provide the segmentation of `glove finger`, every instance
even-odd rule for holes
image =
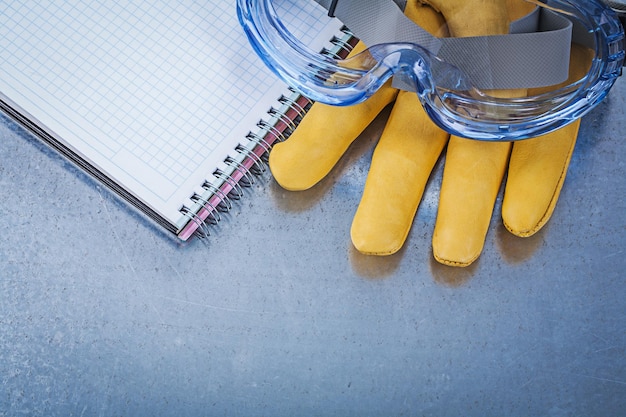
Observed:
[[[314,103],[309,111],[301,121],[296,129],[286,141],[275,145],[270,153],[269,160],[269,166],[276,181],[284,188],[288,190],[304,190],[313,186],[326,176],[335,165],[350,145],[382,110],[395,99],[397,92],[388,82],[366,101],[359,104],[344,107],[332,106],[321,103]],[[366,48],[360,43],[353,49],[352,54],[357,54]]]
[[[356,105],[345,107],[337,107],[319,103],[315,103],[288,140],[275,145],[270,153],[269,166],[276,181],[284,188],[288,190],[304,190],[313,186],[326,176],[335,165],[350,145],[382,110],[395,99],[398,92],[387,84],[374,95],[364,102]]]
[[[510,143],[490,143],[452,137],[448,145],[445,164],[436,223],[433,235],[433,251],[435,259],[441,263],[454,266],[466,266],[472,263],[481,253],[497,196],[505,171],[511,147]],[[460,37],[469,36],[502,34],[508,32],[509,5],[501,0],[482,0],[478,2],[439,0],[421,0],[433,5],[439,9],[446,19],[452,35]],[[493,94],[509,98],[514,95],[523,95],[523,92],[499,91]]]
[[[506,228],[515,235],[525,237],[533,235],[545,225],[552,215],[560,194],[575,145],[580,123],[580,119],[554,132],[535,138],[519,142],[514,145],[510,162],[502,210],[503,221]],[[570,76],[566,84],[572,83],[584,76],[588,70],[592,57],[592,52],[584,47],[573,45],[571,53],[570,70]]]
[[[509,142],[496,143],[471,140],[452,136],[447,151],[436,223],[433,235],[433,251],[435,259],[441,263],[453,266],[467,266],[477,259],[482,251],[486,235],[499,189],[505,172],[511,146]]]
[[[397,252],[402,246],[410,229],[428,178],[446,143],[449,135],[438,127],[431,121],[421,105],[415,93],[400,91],[385,128],[373,155],[362,198],[352,223],[351,236],[355,248],[362,253],[374,255],[387,255]]]
[[[515,145],[512,152],[502,209],[503,223],[508,230],[515,235],[522,237],[531,236],[541,229],[550,218],[556,205],[560,193],[575,144],[580,121],[579,119],[571,124],[552,133],[535,138],[526,140]]]
[[[425,112],[415,93],[401,91],[398,96],[379,142],[375,150],[360,204],[354,217],[351,229],[352,242],[356,249],[362,253],[372,255],[387,255],[397,252],[402,246],[409,232],[428,178],[448,139],[449,135],[434,124]],[[447,27],[442,15],[434,11],[431,7],[413,1],[406,4],[405,15],[436,36],[443,37],[448,36]]]

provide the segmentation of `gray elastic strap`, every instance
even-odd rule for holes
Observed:
[[[372,45],[388,43],[412,43],[417,44],[436,55],[443,44],[442,39],[435,37],[405,16],[403,12],[406,2],[401,0],[315,0],[321,5],[341,21],[362,41],[367,45]],[[401,73],[393,77],[393,87],[408,90],[414,90],[411,80],[407,79]]]
[[[408,19],[393,0],[315,0],[328,10],[332,2],[335,7],[334,13],[353,33],[367,45],[406,42],[418,44],[443,60],[460,68],[469,76],[476,87],[483,89],[507,89],[540,87],[558,84],[566,80],[568,75],[569,55],[572,38],[572,23],[567,19],[547,10],[538,8],[534,14],[511,24],[511,33],[507,35],[486,36],[459,38],[437,38]],[[395,77],[394,86],[398,88],[414,89],[399,77]]]
[[[434,54],[438,51],[442,44],[441,39],[435,37],[405,16],[402,10],[393,0],[315,0],[327,10],[332,5],[334,6],[333,15],[343,22],[357,37],[367,45],[403,42],[414,43],[418,44]]]
[[[568,78],[570,53],[572,38],[572,25],[571,21],[549,10],[537,8],[535,12],[537,17],[535,30],[520,32],[513,31],[528,28],[523,25],[513,26],[509,35],[502,35],[464,38],[444,38],[444,43],[438,54],[443,60],[463,69],[477,87],[487,89],[508,89],[541,87],[559,84]]]

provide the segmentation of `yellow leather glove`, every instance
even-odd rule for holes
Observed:
[[[452,137],[434,125],[424,111],[415,93],[396,90],[387,85],[364,103],[348,107],[335,107],[316,103],[289,139],[275,146],[270,155],[270,167],[277,182],[287,190],[303,190],[312,187],[330,171],[349,146],[379,113],[382,109],[395,100],[393,108],[374,154],[362,198],[354,218],[351,230],[352,242],[361,253],[379,255],[392,254],[401,248],[410,229],[427,181],[438,158],[448,142],[437,220],[433,237],[433,253],[438,261],[447,265],[464,266],[471,264],[481,253],[497,194],[508,164],[509,170],[502,212],[506,228],[518,236],[530,236],[541,228],[550,217],[561,189],[578,131],[578,122],[546,136],[515,143],[488,143]],[[426,0],[409,0],[405,14],[436,36],[467,36],[507,33],[510,19],[526,14],[531,6],[522,0],[431,0],[425,6]],[[584,75],[589,58],[583,49],[576,48],[572,54],[572,79]],[[521,91],[496,91],[494,95],[506,96],[526,94]],[[354,54],[365,48],[360,44]]]

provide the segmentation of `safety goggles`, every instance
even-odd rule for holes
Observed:
[[[281,0],[237,0],[239,19],[253,47],[266,64],[287,83],[312,100],[335,105],[352,105],[366,100],[391,78],[394,87],[416,92],[423,106],[433,121],[443,129],[455,135],[481,140],[508,141],[534,137],[557,129],[586,114],[604,98],[621,72],[624,61],[624,30],[617,12],[624,13],[623,0],[614,0],[610,6],[599,0],[526,0],[536,5],[533,12],[512,23],[509,34],[460,38],[437,38],[407,18],[403,12],[404,0],[315,0],[319,5],[311,6],[311,0],[282,0],[294,8],[308,8],[319,14],[319,19],[338,19],[368,47],[366,51],[344,60],[308,49],[294,34],[295,30],[283,23]],[[594,52],[588,73],[580,79],[567,84],[571,43],[583,44]],[[556,86],[551,91],[519,98],[496,98],[491,90],[512,89],[529,89]]]

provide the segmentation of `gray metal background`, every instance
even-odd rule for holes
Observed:
[[[203,415],[280,416],[421,416],[612,416],[626,414],[625,186],[626,80],[620,79],[606,101],[585,118],[564,189],[552,221],[538,235],[524,240],[510,236],[501,225],[498,205],[481,259],[469,269],[451,269],[433,262],[430,247],[442,164],[431,181],[405,248],[394,257],[376,258],[359,255],[349,244],[349,226],[359,199],[373,145],[384,123],[379,118],[322,184],[305,193],[284,192],[267,176],[245,192],[246,196],[214,231],[212,238],[182,246],[169,239],[93,181],[3,117],[0,130],[0,416],[199,416]]]

